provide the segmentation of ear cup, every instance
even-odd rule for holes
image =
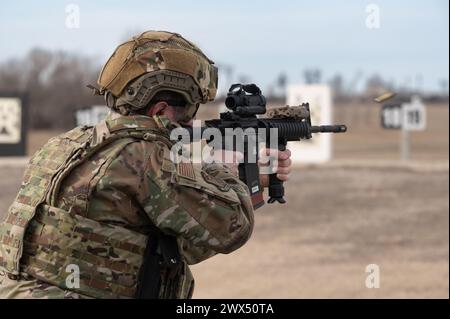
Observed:
[[[111,92],[107,91],[104,96],[105,102],[108,107],[113,108],[115,107],[116,101],[116,97],[113,96]]]

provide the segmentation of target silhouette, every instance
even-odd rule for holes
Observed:
[[[25,116],[26,110],[24,100],[25,102],[24,95],[4,94],[0,94],[0,156],[21,156],[25,155],[25,148],[26,142],[25,127],[26,129]]]

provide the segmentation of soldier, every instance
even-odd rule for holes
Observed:
[[[195,282],[187,265],[200,262],[218,253],[229,253],[241,247],[250,237],[254,223],[253,210],[247,187],[237,178],[234,168],[218,161],[198,167],[189,162],[176,163],[170,159],[170,150],[173,143],[169,138],[169,129],[181,124],[188,125],[194,117],[200,104],[214,99],[217,85],[217,69],[198,47],[177,34],[158,31],[147,31],[118,46],[100,73],[98,93],[103,95],[111,111],[105,120],[93,127],[79,127],[49,140],[31,159],[26,169],[20,190],[0,228],[0,298],[191,298]],[[279,153],[279,179],[287,180],[290,164],[289,151]],[[267,177],[261,177],[262,183],[267,185]]]

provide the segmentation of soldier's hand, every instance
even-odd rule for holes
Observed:
[[[274,149],[261,149],[260,154],[259,166],[260,168],[260,183],[262,187],[269,187],[269,174],[273,173],[277,173],[277,178],[283,181],[287,181],[291,170],[292,162],[290,158],[291,154],[290,150],[281,151]]]

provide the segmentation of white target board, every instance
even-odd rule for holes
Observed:
[[[332,108],[331,91],[328,85],[292,85],[288,86],[287,95],[287,105],[293,106],[305,103],[309,103],[311,116],[311,125],[328,125],[332,123]],[[308,140],[303,140],[299,142],[289,142],[287,147],[292,151],[291,158],[294,163],[322,163],[330,160],[332,155],[332,134],[328,133],[322,134],[313,134],[313,138]]]
[[[18,98],[0,98],[0,144],[18,144],[21,140],[21,132],[22,110],[21,100]]]
[[[405,130],[412,131],[422,131],[426,129],[426,107],[418,96],[413,96],[410,103],[405,103],[402,105],[403,113],[403,122],[402,124]]]
[[[426,129],[426,107],[418,96],[413,96],[410,103],[405,103],[401,104],[397,103],[393,104],[387,104],[383,105],[381,112],[381,124],[383,128],[390,129],[402,129],[408,131],[422,131]]]
[[[400,104],[386,104],[382,106],[381,115],[381,124],[383,128],[388,129],[400,129],[402,126],[402,121],[403,117],[402,108]]]
[[[92,126],[90,125],[95,125],[101,121],[104,120],[107,115],[109,111],[108,107],[101,105],[95,105],[88,108],[81,109],[76,111],[75,118],[76,116],[76,125],[78,126],[83,125]]]
[[[22,156],[26,155],[27,135],[27,93],[14,93],[0,92],[0,156]]]

